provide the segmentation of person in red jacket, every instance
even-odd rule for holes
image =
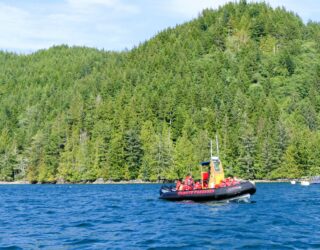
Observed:
[[[202,189],[202,186],[200,182],[198,181],[197,181],[194,186],[194,189],[197,190]]]
[[[194,184],[194,182],[191,174],[188,174],[185,179],[185,184],[190,186]]]
[[[192,175],[190,174],[188,174],[185,179],[185,184],[186,188],[184,189],[188,190],[192,190],[194,185],[194,180],[193,182]]]

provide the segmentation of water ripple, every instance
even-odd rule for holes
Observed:
[[[319,213],[320,197],[320,186],[301,187],[282,183],[257,185],[258,192],[253,198],[253,202],[245,203],[219,203],[169,202],[158,199],[159,185],[7,185],[0,185],[0,198],[2,202],[0,209],[0,249],[182,249],[320,249],[320,217]]]

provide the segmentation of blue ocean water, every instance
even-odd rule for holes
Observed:
[[[157,199],[160,185],[147,184],[121,185],[0,185],[0,249],[320,249],[320,185],[305,186],[282,183],[272,183],[270,184],[257,184],[257,193],[251,198],[252,202],[248,203],[208,203],[170,202]]]

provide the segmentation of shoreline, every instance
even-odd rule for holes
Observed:
[[[71,182],[64,181],[50,182],[40,182],[32,183],[29,181],[23,180],[19,180],[21,181],[0,181],[0,185],[43,185],[47,184],[56,185],[75,185],[79,184],[90,185],[95,184],[93,185],[102,184],[100,185],[109,184],[160,184],[163,182],[154,182],[138,180],[133,180],[127,181],[123,180],[119,181],[114,181],[106,180],[108,181],[101,180],[91,181]]]
[[[254,182],[257,183],[278,183],[289,182],[293,180],[294,180],[298,181],[295,179],[284,179],[268,180],[259,179],[255,180],[249,180]]]
[[[92,182],[93,181],[72,182],[68,182],[60,180],[54,183],[32,183],[26,180],[12,181],[0,181],[0,185],[37,185],[42,184],[63,185],[85,184],[89,185],[94,184],[104,185],[111,184],[157,184],[172,183],[170,182],[157,182],[138,180],[130,180],[128,181],[124,180],[118,181],[114,181],[108,180],[106,181],[101,178],[100,178],[96,180]],[[301,179],[278,179],[274,180],[264,179],[259,179],[255,180],[249,180],[255,183],[281,183],[285,182],[286,183],[291,181],[293,180],[298,181]]]

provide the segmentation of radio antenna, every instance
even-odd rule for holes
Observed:
[[[218,137],[216,133],[216,145],[217,155],[219,158],[219,146]]]

